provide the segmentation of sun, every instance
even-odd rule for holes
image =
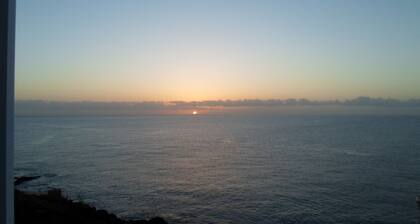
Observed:
[[[197,111],[193,111],[192,114],[193,115],[197,115],[199,113]]]

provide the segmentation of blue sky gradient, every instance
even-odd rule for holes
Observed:
[[[17,6],[16,59],[16,97],[21,100],[45,100],[68,101],[89,100],[93,101],[204,100],[258,98],[262,99],[281,98],[307,98],[315,100],[346,99],[364,95],[375,97],[390,97],[399,99],[420,98],[420,5],[420,1],[413,0],[391,1],[382,0],[362,1],[256,1],[217,0],[213,1],[169,1],[159,0],[149,1],[127,0],[122,1],[102,0],[98,1],[66,0],[19,0]]]

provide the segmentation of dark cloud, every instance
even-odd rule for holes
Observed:
[[[17,116],[68,116],[81,115],[85,116],[108,115],[148,115],[171,114],[188,114],[190,110],[200,109],[209,112],[233,111],[256,110],[274,111],[275,114],[276,109],[293,108],[301,108],[309,106],[305,108],[319,108],[318,111],[335,110],[337,107],[350,109],[355,107],[362,108],[374,108],[378,109],[403,108],[407,111],[420,111],[420,99],[403,100],[363,97],[346,100],[318,101],[313,101],[305,99],[274,99],[266,100],[254,99],[232,100],[197,101],[145,102],[92,102],[88,101],[76,102],[40,101],[31,101],[17,100],[15,106]]]
[[[265,100],[255,99],[233,100],[226,100],[204,101],[193,101],[189,102],[181,101],[172,101],[171,103],[176,105],[189,106],[209,106],[238,107],[244,106],[248,107],[263,106],[273,106],[296,105],[352,105],[379,106],[392,107],[396,106],[411,107],[420,107],[420,99],[400,100],[394,99],[390,99],[363,97],[359,97],[357,98],[340,101],[341,100],[321,101],[313,101],[306,99],[273,99]]]

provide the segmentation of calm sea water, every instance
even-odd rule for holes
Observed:
[[[23,188],[37,190],[58,186],[71,198],[85,201],[100,208],[109,210],[124,218],[144,218],[161,215],[171,223],[344,223],[420,223],[420,211],[415,202],[415,196],[420,194],[420,117],[409,116],[278,116],[147,116],[141,117],[60,117],[37,118],[21,117],[16,119],[16,174],[43,175],[40,179],[24,184]]]

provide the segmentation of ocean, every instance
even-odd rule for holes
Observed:
[[[420,223],[420,211],[415,202],[415,197],[420,194],[420,116],[340,115],[259,116],[255,115],[201,115],[197,116],[85,117],[17,117],[15,133],[15,175],[41,175],[40,179],[24,183],[21,188],[33,191],[42,191],[50,187],[59,187],[70,198],[83,201],[127,219],[137,219],[161,216],[171,224],[182,223],[224,223],[258,224],[292,223]]]

